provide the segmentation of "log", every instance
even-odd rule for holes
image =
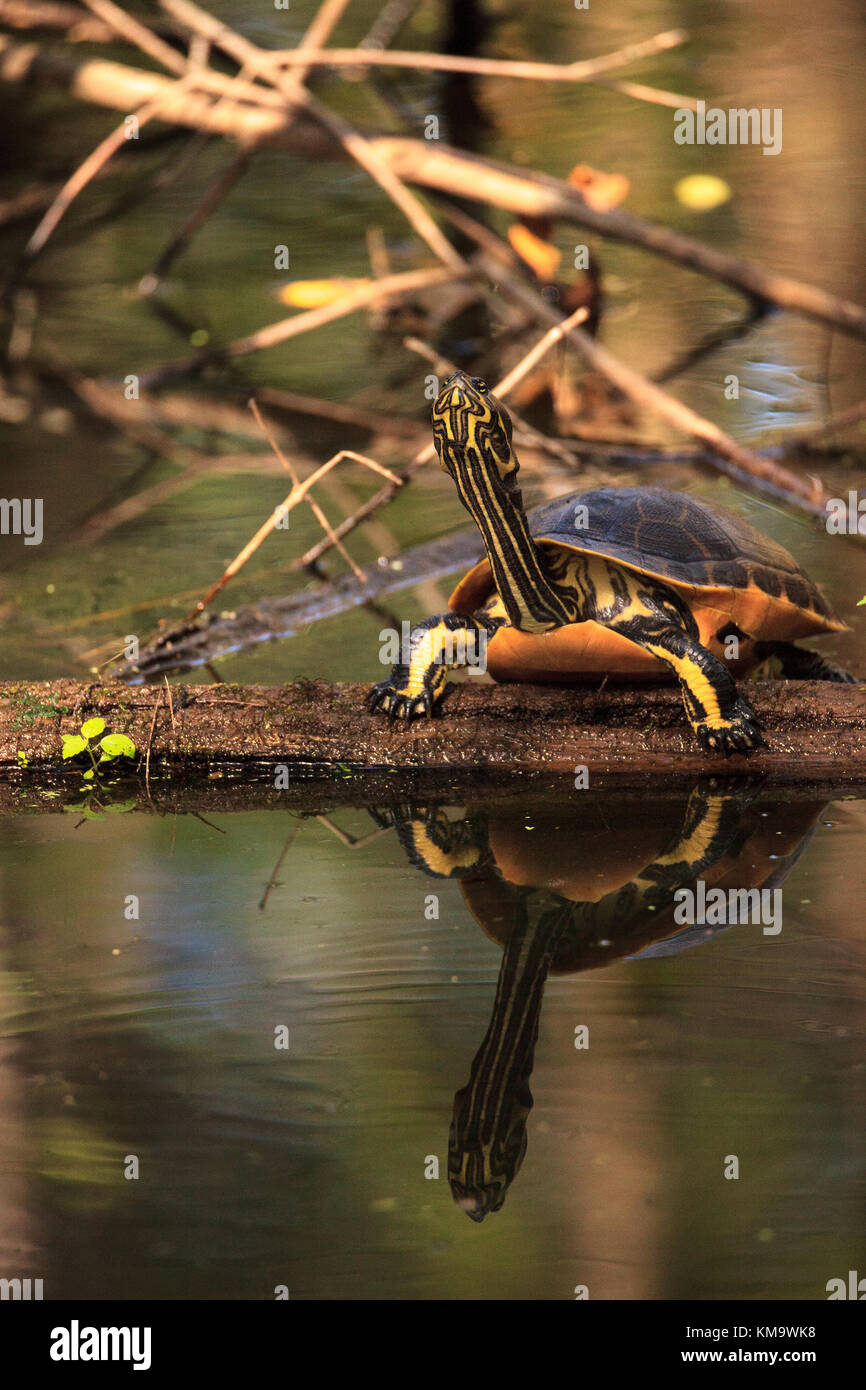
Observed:
[[[0,779],[14,787],[13,770],[29,784],[81,787],[81,770],[61,761],[61,735],[76,733],[83,719],[101,716],[111,733],[128,734],[138,749],[138,762],[127,764],[135,795],[146,800],[159,779],[210,779],[211,785],[228,780],[275,789],[277,767],[286,766],[290,785],[329,775],[376,774],[392,794],[417,795],[420,787],[463,780],[553,777],[564,791],[573,789],[575,769],[586,766],[592,787],[598,775],[624,787],[711,773],[760,776],[772,784],[842,788],[866,796],[866,685],[771,681],[743,685],[763,722],[768,746],[748,757],[716,758],[702,753],[686,723],[677,687],[552,687],[493,685],[471,679],[451,688],[440,716],[400,728],[364,711],[365,685],[302,680],[281,687],[160,685],[133,689],[121,683],[14,683],[0,687]],[[283,792],[275,792],[275,804],[288,804]]]

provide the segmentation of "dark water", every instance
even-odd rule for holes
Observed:
[[[121,815],[75,828],[74,813],[4,822],[3,1125],[3,1267],[45,1279],[46,1297],[270,1298],[281,1284],[296,1298],[572,1298],[579,1284],[594,1298],[824,1298],[826,1281],[855,1267],[864,1243],[864,941],[852,873],[866,829],[861,801],[776,800],[697,790],[690,807],[727,816],[701,870],[707,886],[781,884],[781,917],[715,929],[679,927],[670,919],[670,890],[691,875],[664,872],[643,902],[629,887],[690,825],[687,795],[650,799],[580,791],[563,798],[492,797],[458,808],[332,808],[325,819],[264,812],[171,817]],[[426,830],[466,867],[464,878],[430,877],[417,855]],[[140,897],[139,920],[125,919],[129,894]],[[138,1180],[123,1177],[131,1155],[140,1161]],[[499,970],[506,999],[493,1010]],[[488,1053],[472,1066],[489,1027]],[[735,1156],[740,1177],[724,1177]]]
[[[281,1284],[296,1298],[559,1298],[732,1298],[824,1298],[827,1281],[861,1265],[864,1245],[864,800],[723,794],[725,830],[700,869],[704,880],[741,888],[780,882],[781,932],[748,922],[679,939],[666,895],[695,881],[664,864],[649,902],[642,874],[703,819],[684,792],[642,799],[564,785],[556,796],[477,794],[458,808],[394,803],[369,809],[311,795],[302,815],[262,810],[169,815],[119,814],[81,824],[75,812],[4,815],[0,830],[0,1275],[43,1277],[46,1297],[270,1298]],[[858,228],[864,199],[863,9],[856,3],[633,3],[581,13],[560,3],[497,10],[496,52],[559,61],[590,56],[681,22],[693,42],[633,72],[635,77],[730,104],[784,105],[784,151],[681,149],[671,140],[672,114],[598,89],[487,83],[484,152],[563,175],[579,160],[630,177],[630,209],[863,303],[866,285]],[[75,542],[83,517],[172,473],[48,396],[21,424],[1,426],[3,494],[45,497],[45,544],[0,552],[0,670],[6,679],[82,675],[160,617],[177,617],[213,580],[287,490],[275,467],[209,476],[86,548]],[[365,224],[381,223],[398,269],[428,262],[375,189],[356,173],[264,153],[172,273],[164,298],[189,325],[223,341],[280,317],[271,247],[286,240],[297,278],[367,274]],[[162,159],[157,150],[98,185],[71,213],[36,270],[36,347],[56,345],[89,374],[117,377],[189,352],[189,340],[134,294],[135,285],[227,156],[216,144],[119,220],[93,220]],[[777,315],[677,378],[677,394],[751,444],[862,398],[863,345],[788,315]],[[651,372],[742,312],[730,292],[623,247],[602,248],[610,301],[602,338],[627,360]],[[424,366],[356,316],[241,365],[242,381],[394,408],[423,419]],[[727,502],[795,552],[854,629],[823,648],[862,672],[865,552],[776,504],[706,475],[687,485]],[[225,680],[378,679],[379,614],[357,611],[221,664]],[[115,117],[30,98],[12,187],[78,159],[106,133]],[[450,482],[432,469],[354,547],[362,563],[465,525]],[[286,536],[273,536],[226,597],[233,604],[305,584],[285,567],[319,532],[299,509]],[[301,2],[277,14],[211,6],[264,42],[294,42],[314,10]],[[675,203],[674,182],[688,172],[716,172],[732,185],[732,202],[703,216]],[[856,453],[820,461],[823,480],[841,494],[859,480]],[[442,606],[448,584],[399,595],[399,616],[411,618]],[[313,465],[338,447],[331,435],[298,427],[296,458]],[[344,97],[326,84],[322,93],[371,126],[387,118],[359,89]],[[371,490],[349,473],[322,498],[337,517]],[[435,108],[436,82],[414,74],[405,89],[419,113]],[[355,4],[340,39],[357,40],[380,6]],[[422,4],[405,46],[431,43],[434,7]],[[741,400],[724,402],[727,373],[741,375]],[[403,464],[407,449],[394,443],[381,462]],[[576,237],[560,227],[554,239],[566,255]]]

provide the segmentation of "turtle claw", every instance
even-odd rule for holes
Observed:
[[[387,711],[386,699],[392,692],[392,687],[388,681],[383,681],[372,686],[367,695],[366,700],[366,707],[369,713],[373,713],[379,708],[383,708]]]
[[[695,731],[702,747],[706,751],[728,757],[732,754],[747,754],[766,744],[757,717],[751,706],[744,700],[740,698],[723,724],[713,725],[702,723],[695,726]]]
[[[367,696],[367,709],[371,713],[381,710],[387,717],[391,726],[398,721],[403,724],[409,724],[414,719],[420,716],[432,717],[435,706],[434,698],[427,689],[413,696],[402,688],[390,677],[374,685]]]

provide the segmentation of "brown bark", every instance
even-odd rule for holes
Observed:
[[[0,686],[0,775],[20,768],[19,752],[29,761],[24,777],[50,780],[61,772],[79,785],[80,774],[61,758],[62,733],[75,733],[84,718],[103,717],[111,733],[126,733],[137,746],[139,791],[144,795],[146,749],[151,782],[170,769],[174,776],[228,777],[273,788],[276,765],[287,764],[291,784],[303,776],[387,769],[388,786],[415,785],[416,779],[455,774],[504,778],[530,774],[558,774],[564,789],[570,789],[578,766],[619,783],[709,773],[760,774],[779,784],[817,784],[866,789],[866,686],[807,682],[764,682],[743,687],[763,721],[768,746],[749,757],[717,758],[702,754],[685,720],[679,690],[672,687],[571,687],[491,686],[470,680],[451,689],[441,716],[400,728],[364,711],[365,686],[302,680],[283,687],[230,686],[171,686],[156,686],[135,688],[64,681]]]

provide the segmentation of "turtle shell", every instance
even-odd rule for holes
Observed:
[[[555,902],[593,904],[612,897],[669,845],[682,821],[682,805],[677,800],[625,798],[610,817],[599,815],[599,800],[534,808],[532,818],[536,834],[526,834],[526,817],[506,807],[486,811],[488,841],[497,869],[460,880],[460,890],[475,920],[491,939],[503,947],[526,911],[527,894],[550,894]],[[705,867],[700,875],[708,889],[751,889],[784,883],[806,845],[826,802],[761,802],[745,812],[740,827],[744,834],[717,861]],[[652,955],[655,943],[671,938],[670,953],[712,936],[714,927],[684,929],[674,924],[671,904],[655,917],[652,910],[630,919],[628,907],[619,925],[615,916],[601,918],[611,950],[600,950],[588,915],[582,930],[579,918],[559,942],[551,968],[552,974],[564,974],[610,964],[615,959],[647,950]]]
[[[735,628],[742,635],[740,660],[725,662],[735,675],[744,675],[754,663],[751,647],[756,640],[793,641],[802,636],[845,630],[817,587],[787,551],[727,509],[694,496],[655,488],[629,487],[597,489],[560,498],[529,513],[530,532],[540,545],[607,557],[632,570],[661,579],[684,596],[698,624],[701,643],[721,656],[726,635]],[[665,665],[621,636],[591,621],[556,629],[542,637],[508,628],[497,633],[488,645],[488,670],[495,679],[565,681],[606,674],[612,678],[665,679]],[[472,613],[481,607],[495,590],[488,560],[484,559],[461,580],[450,599],[451,610]]]

